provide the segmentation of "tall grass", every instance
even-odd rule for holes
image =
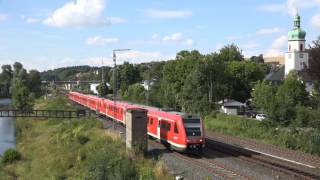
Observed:
[[[215,114],[211,114],[205,118],[205,125],[207,130],[240,137],[249,138],[265,143],[287,148],[313,154],[320,156],[320,134],[319,130],[313,129],[295,129],[280,127],[270,122],[264,121],[262,122],[251,119],[235,116],[227,115],[219,113]]]

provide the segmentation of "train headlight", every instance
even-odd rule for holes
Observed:
[[[201,142],[204,140],[200,139],[200,143]]]
[[[187,141],[188,143],[191,142],[188,138]]]

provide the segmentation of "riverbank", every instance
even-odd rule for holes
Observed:
[[[143,158],[143,156],[134,154],[125,150],[125,144],[120,141],[117,137],[108,135],[102,128],[102,124],[94,119],[87,119],[73,120],[70,124],[68,120],[56,120],[52,119],[42,120],[23,119],[19,118],[16,120],[17,148],[23,159],[11,165],[1,165],[0,176],[6,179],[101,179],[171,179],[171,176],[165,171],[162,163],[157,162]],[[65,109],[72,110],[74,107],[62,98],[57,98],[49,101],[38,100],[36,104],[36,108],[43,109]]]
[[[252,139],[258,142],[264,143],[299,151],[315,155],[320,156],[320,131],[315,129],[301,129],[287,128],[275,126],[270,123],[257,121],[252,119],[245,118],[237,116],[227,115],[219,113],[206,116],[205,121],[205,126],[208,131],[216,132],[228,135],[239,137]]]

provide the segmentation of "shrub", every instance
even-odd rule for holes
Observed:
[[[12,163],[21,159],[21,154],[17,151],[13,149],[9,149],[7,150],[6,150],[2,158],[2,163],[7,164],[12,164]]]
[[[77,141],[81,144],[83,145],[87,143],[90,139],[87,137],[83,135],[79,135],[78,137],[77,135]]]

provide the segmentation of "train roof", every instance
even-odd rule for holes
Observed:
[[[116,101],[116,105],[124,109],[147,109],[149,114],[166,118],[175,118],[179,117],[184,118],[195,118],[199,116],[189,115],[185,113],[176,111],[172,111],[172,109],[163,109],[151,106],[148,106],[139,104],[135,104],[130,102],[122,101]],[[99,100],[101,100],[110,104],[113,104],[114,102],[114,101],[109,99],[103,98],[98,97],[94,95],[88,95],[76,92],[72,92],[70,93],[75,93],[80,95],[82,96],[86,96],[92,99]]]

